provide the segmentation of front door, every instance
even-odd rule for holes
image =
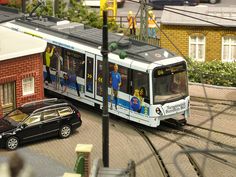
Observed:
[[[25,128],[21,129],[23,130],[18,133],[19,138],[20,137],[21,137],[23,142],[29,142],[38,139],[42,138],[42,130],[41,113],[37,113],[33,115],[32,115],[28,118],[27,119],[24,124],[25,124]]]
[[[0,107],[2,107],[3,111],[3,113],[4,115],[9,112],[13,110],[15,107],[15,82],[9,82],[11,83],[7,83],[0,85]]]
[[[86,69],[85,75],[86,73],[85,78],[85,95],[89,97],[94,98],[94,90],[95,90],[94,86],[94,82],[95,66],[95,56],[94,54],[86,53],[86,63],[85,67]]]

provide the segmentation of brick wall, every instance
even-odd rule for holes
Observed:
[[[206,47],[205,49],[206,53],[205,57],[206,61],[217,60],[221,60],[222,50],[222,37],[227,35],[232,36],[236,36],[236,29],[234,28],[230,28],[208,27],[187,26],[183,26],[165,25],[161,24],[161,30],[163,30],[168,37],[178,48],[184,55],[184,56],[188,56],[189,54],[189,36],[195,34],[204,35],[205,37]],[[174,52],[179,55],[181,55],[166,37],[161,32],[160,43],[161,47],[166,48],[173,52]]]
[[[2,61],[0,61],[0,84],[8,83],[11,82],[15,82],[16,88],[16,105],[17,107],[23,104],[24,103],[35,100],[41,99],[44,97],[43,82],[43,62],[42,55],[40,54],[33,54],[35,55],[31,55],[13,59]],[[33,75],[34,79],[35,89],[34,88],[35,93],[30,95],[23,96],[22,91],[22,79],[29,77],[32,77]],[[1,113],[1,105],[0,107],[0,115]]]

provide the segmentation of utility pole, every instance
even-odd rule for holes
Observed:
[[[140,23],[140,32],[139,36],[140,40],[145,41],[147,41],[148,37],[148,11],[152,8],[145,3],[147,3],[146,1],[148,0],[141,0],[140,2],[141,4],[140,3],[141,8],[140,6],[141,10]]]
[[[22,8],[22,13],[25,14],[26,12],[26,0],[22,0],[22,6],[21,4]]]
[[[141,8],[140,24],[140,37],[139,35],[140,40],[145,41],[147,41],[148,31],[148,16],[146,8],[146,0],[141,0],[140,8]]]
[[[104,10],[103,13],[103,44],[101,54],[102,52],[103,58],[103,113],[102,118],[103,116],[102,123],[102,127],[103,143],[102,141],[103,147],[103,161],[104,167],[109,167],[109,122],[108,103],[108,61],[108,35],[107,16],[107,10]]]

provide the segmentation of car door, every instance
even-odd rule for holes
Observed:
[[[43,112],[42,129],[42,133],[44,137],[50,137],[58,134],[59,129],[60,125],[60,122],[61,120],[58,114],[58,111],[54,109],[55,110],[50,110],[52,109],[48,110],[47,110]]]
[[[42,136],[42,125],[41,118],[42,120],[42,115],[41,113],[37,113],[30,116],[24,122],[23,126],[21,130],[22,131],[17,132],[18,136],[20,137],[23,142],[27,142],[32,141],[38,139],[40,139]]]

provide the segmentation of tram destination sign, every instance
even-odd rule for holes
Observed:
[[[154,73],[154,77],[159,77],[165,75],[173,74],[174,73],[181,72],[186,70],[185,64],[180,64],[182,65],[178,65],[162,68],[157,68]]]

